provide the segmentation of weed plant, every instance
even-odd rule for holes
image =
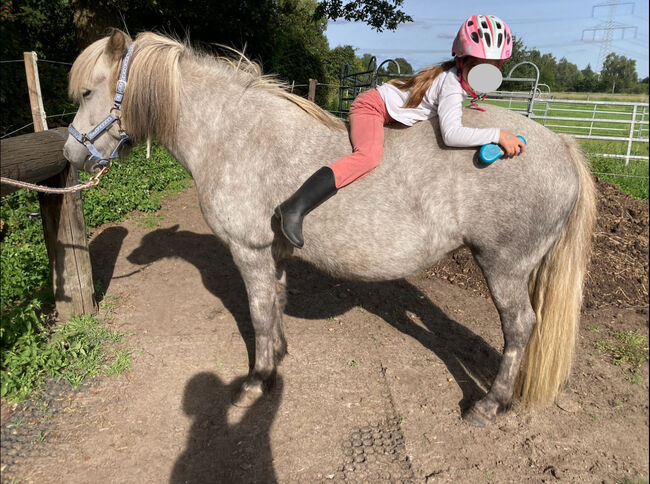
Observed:
[[[63,377],[74,383],[98,371],[83,367],[95,359],[98,350],[92,341],[104,341],[94,336],[95,327],[86,321],[82,324],[77,321],[72,324],[88,337],[79,334],[74,345],[57,343],[56,336],[60,330],[47,322],[46,315],[53,302],[50,267],[44,242],[37,193],[20,191],[6,197],[0,205],[1,244],[0,249],[0,349],[1,353],[0,372],[2,396],[11,400],[18,400],[28,395],[43,375]],[[133,211],[154,212],[160,208],[162,195],[169,192],[178,192],[189,186],[189,175],[163,147],[153,145],[150,159],[146,159],[144,146],[134,148],[125,159],[115,161],[111,170],[103,178],[99,187],[82,192],[86,224],[89,229],[108,222],[122,221]],[[119,354],[113,372],[123,367],[126,355]]]
[[[648,340],[637,330],[632,331],[614,331],[610,338],[604,339],[594,343],[597,348],[612,359],[615,364],[624,368],[628,373],[628,380],[633,383],[640,383],[642,380],[638,372],[644,363],[648,362]]]
[[[130,354],[127,350],[114,348],[115,344],[120,341],[123,335],[112,332],[94,316],[79,316],[59,325],[49,334],[45,331],[29,331],[19,336],[15,344],[3,352],[2,360],[3,370],[0,374],[0,387],[1,395],[11,401],[18,401],[28,396],[38,387],[44,376],[63,378],[76,387],[86,378],[101,374],[120,374],[128,368],[130,361]]]

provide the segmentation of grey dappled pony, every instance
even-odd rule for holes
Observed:
[[[501,319],[505,342],[502,362],[491,389],[464,414],[474,424],[483,425],[508,406],[514,394],[528,405],[552,402],[569,375],[595,215],[594,185],[583,157],[573,140],[563,137],[518,114],[490,105],[485,113],[467,109],[463,124],[473,127],[496,126],[525,136],[529,144],[524,155],[482,167],[476,161],[476,149],[454,149],[443,146],[436,121],[422,122],[410,128],[386,127],[384,160],[373,174],[348,186],[307,217],[304,227],[305,248],[295,251],[281,233],[273,209],[293,193],[311,173],[352,151],[344,124],[307,101],[287,93],[279,83],[261,75],[258,66],[244,58],[226,59],[196,52],[187,45],[149,32],[137,36],[120,117],[123,129],[136,141],[151,136],[163,143],[194,178],[203,215],[213,232],[228,246],[245,282],[255,334],[255,362],[236,402],[245,405],[255,401],[271,381],[287,348],[282,325],[286,281],[285,260],[295,256],[335,276],[371,281],[401,278],[424,270],[460,246],[468,246],[483,271]],[[110,110],[121,59],[131,39],[119,30],[84,49],[71,70],[70,94],[81,103],[73,124],[80,132],[89,132]],[[74,166],[93,172],[86,148],[71,137],[65,145],[65,154]],[[120,140],[116,125],[94,143],[103,154],[110,153]]]

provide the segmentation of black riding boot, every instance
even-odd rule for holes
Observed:
[[[280,219],[282,231],[286,238],[297,248],[302,248],[304,244],[302,233],[302,225],[304,216],[335,194],[337,190],[333,171],[328,167],[322,167],[317,171],[288,199],[275,209],[275,215]]]

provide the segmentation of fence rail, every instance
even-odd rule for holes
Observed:
[[[631,160],[650,160],[647,154],[649,139],[649,124],[648,119],[650,112],[648,103],[629,102],[550,99],[537,95],[525,100],[524,93],[509,93],[504,96],[491,96],[488,102],[506,107],[534,119],[553,131],[568,134],[580,139],[599,141],[625,142],[624,153],[594,153],[602,157],[624,159],[627,166]],[[606,145],[606,149],[610,149],[610,145]]]
[[[505,107],[537,121],[553,131],[568,134],[581,139],[613,142],[600,148],[607,150],[622,148],[625,153],[594,153],[598,156],[624,159],[627,166],[631,160],[648,160],[648,103],[608,101],[553,99],[550,89],[547,85],[539,82],[539,70],[535,64],[528,62],[521,62],[513,67],[502,81],[520,83],[531,87],[526,91],[498,91],[490,93],[487,102]],[[380,67],[394,61],[387,60],[378,65],[374,56],[370,61],[366,70],[361,72],[350,72],[349,65],[343,65],[340,72],[339,107],[333,114],[341,116],[348,112],[350,103],[362,91],[380,84],[388,78],[400,77],[398,65],[396,74],[388,75],[382,73]],[[532,77],[515,76],[515,72],[526,67],[533,73]],[[639,149],[638,144],[647,145]]]

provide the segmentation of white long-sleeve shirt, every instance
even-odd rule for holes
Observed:
[[[454,67],[441,73],[433,82],[427,91],[420,104],[415,108],[403,108],[411,91],[403,91],[391,84],[387,83],[377,87],[391,117],[400,123],[411,126],[417,122],[438,116],[443,140],[447,146],[458,147],[478,146],[499,141],[500,128],[492,128],[484,129],[463,127],[462,122],[462,102],[471,97],[461,86],[456,68]]]

